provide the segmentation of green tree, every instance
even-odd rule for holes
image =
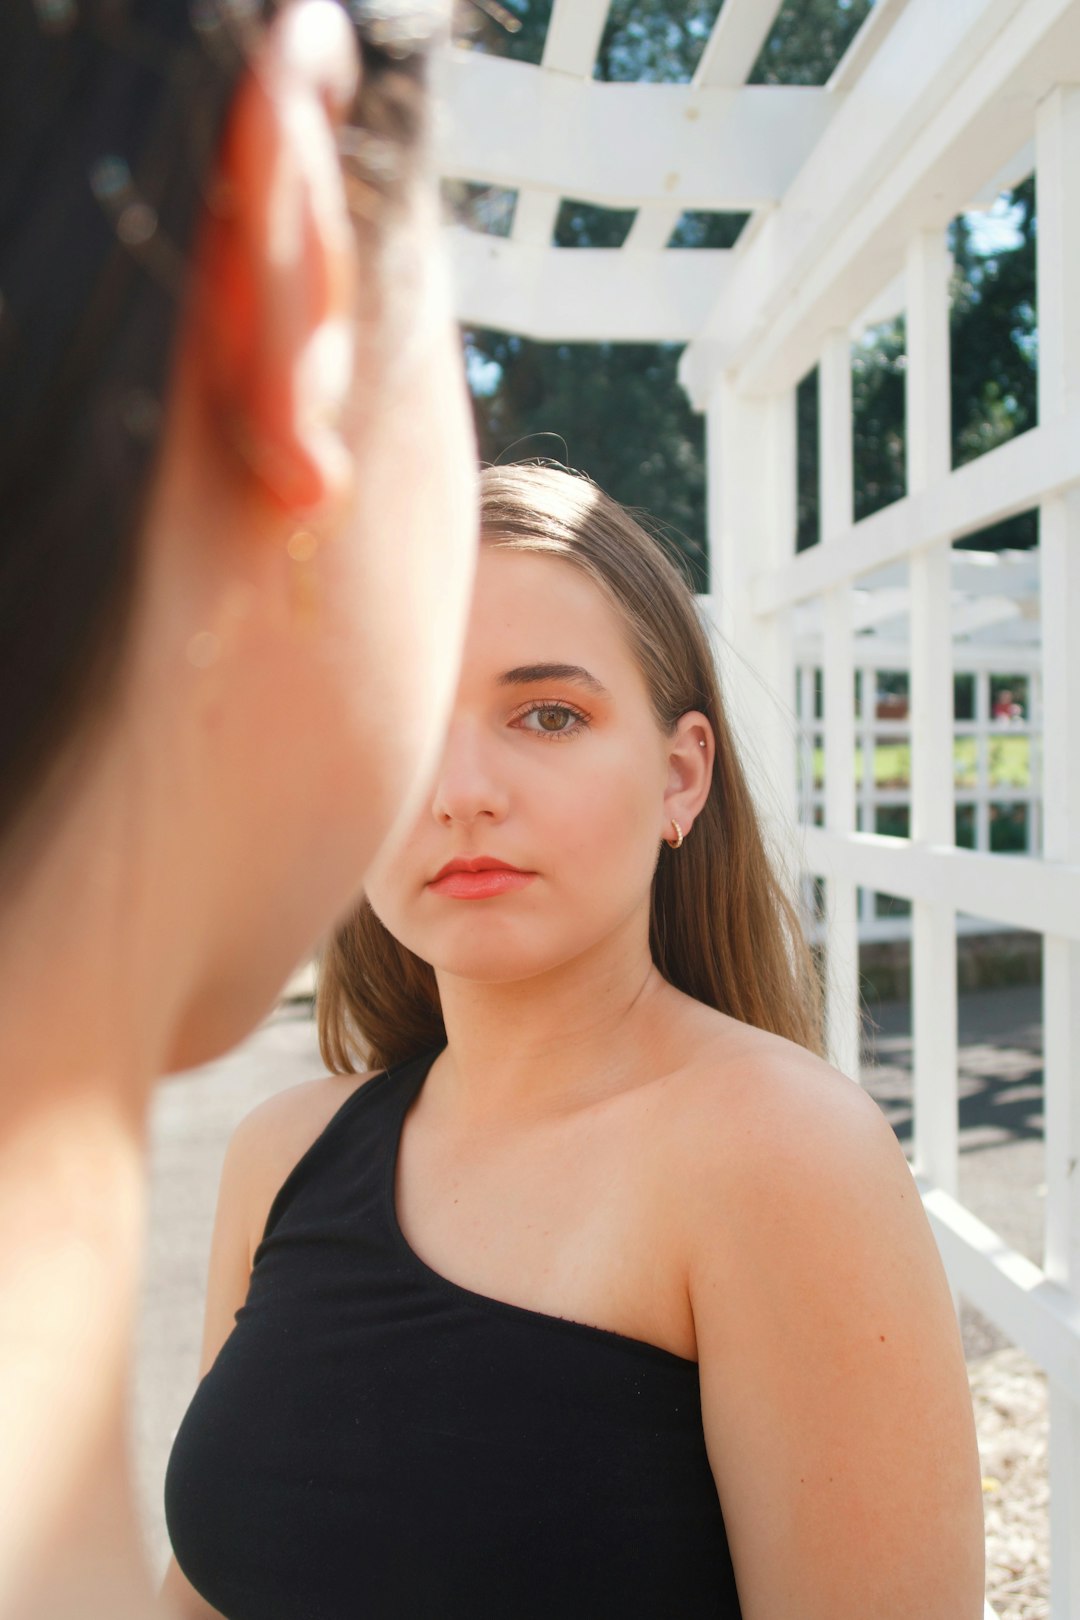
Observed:
[[[1037,222],[1035,180],[1031,177],[1002,199],[996,212],[1004,217],[1013,234],[1012,242],[989,249],[980,244],[972,218],[961,216],[951,227],[950,242],[955,264],[952,288],[951,341],[953,466],[960,466],[1037,424],[1038,354],[1037,312],[1035,307]],[[1038,513],[1028,511],[969,538],[960,545],[991,549],[1032,547],[1038,540]]]
[[[905,408],[906,323],[902,316],[867,332],[852,350],[854,515],[857,522],[899,498],[906,489]]]
[[[613,0],[598,51],[593,76],[602,81],[686,82],[692,77],[720,9],[720,0],[689,0],[677,7],[637,0]]]
[[[465,337],[468,368],[473,384],[481,458],[487,461],[544,457],[584,471],[622,503],[645,510],[682,559],[697,590],[708,588],[707,565],[703,542],[705,486],[703,421],[691,408],[675,377],[680,347],[673,345],[605,344],[541,344],[494,331],[473,331]]]
[[[793,0],[785,0],[748,81],[752,84],[822,85],[826,82],[848,48],[873,6],[875,0],[811,0],[808,4]]]

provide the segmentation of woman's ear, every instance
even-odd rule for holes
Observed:
[[[358,258],[341,172],[336,132],[354,100],[360,69],[356,40],[344,9],[331,0],[295,0],[270,23],[234,96],[225,128],[198,252],[198,300],[191,329],[197,361],[225,439],[272,500],[293,516],[308,515],[337,503],[351,482],[353,461],[344,421],[354,379]]]
[[[715,755],[715,741],[711,725],[707,717],[699,711],[689,711],[678,720],[669,745],[667,787],[664,795],[662,838],[670,840],[672,820],[677,823],[683,837],[688,835],[695,819],[705,804],[711,786]]]

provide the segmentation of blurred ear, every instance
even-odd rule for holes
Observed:
[[[352,458],[342,421],[354,377],[357,254],[341,173],[335,132],[354,101],[360,68],[356,41],[344,9],[332,0],[297,0],[280,11],[259,41],[229,112],[199,248],[199,301],[192,336],[223,437],[277,505],[292,514],[307,514],[337,503],[352,478]]]
[[[678,821],[684,835],[688,834],[710,791],[715,753],[715,744],[711,725],[706,716],[698,711],[690,711],[679,718],[669,747],[667,784],[663,809],[664,824],[660,836],[668,839],[671,835],[671,820]]]

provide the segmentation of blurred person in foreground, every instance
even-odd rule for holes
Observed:
[[[8,1620],[124,1620],[152,1609],[129,1491],[125,1412],[144,1208],[146,1108],[154,1078],[222,1054],[271,1007],[283,981],[355,894],[371,858],[396,819],[410,816],[438,751],[457,666],[475,555],[473,448],[458,352],[435,242],[435,194],[425,165],[425,57],[446,23],[437,4],[322,0],[8,0],[0,24],[0,639],[5,695],[0,734],[0,1614]]]

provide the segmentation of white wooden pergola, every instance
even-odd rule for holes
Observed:
[[[556,0],[540,67],[454,50],[442,62],[447,118],[439,149],[444,176],[518,192],[508,238],[450,229],[461,319],[543,340],[683,341],[682,382],[707,421],[708,535],[725,692],[781,831],[799,829],[803,871],[826,878],[830,1048],[836,1063],[853,1076],[858,1067],[857,896],[860,888],[908,898],[913,907],[914,1169],[953,1285],[1044,1367],[1050,1380],[1052,1620],[1080,1614],[1080,0],[880,0],[824,89],[748,87],[745,82],[779,10],[779,0],[726,0],[691,84],[599,84],[591,76],[609,0]],[[1012,1251],[958,1200],[956,944],[959,914],[1043,935],[1047,1201],[1043,1266]],[[947,222],[1035,170],[1038,190],[1039,426],[954,472],[950,446]],[[953,671],[993,667],[987,636],[1006,642],[1007,668],[1027,668],[1041,693],[1031,728],[1041,733],[1041,853],[1009,857],[955,847]],[[907,497],[860,523],[853,522],[851,341],[870,324],[904,310],[907,321]],[[911,837],[899,839],[856,829],[854,669],[874,666],[863,632],[892,638],[886,667],[910,671]],[[822,544],[795,555],[795,386],[812,367],[819,367]],[[798,665],[824,668],[822,826],[799,814],[794,676]],[[638,210],[622,249],[559,249],[551,240],[562,198]],[[977,563],[951,542],[1033,506],[1042,510],[1039,554]],[[675,251],[664,246],[684,209],[752,214],[733,251]]]

